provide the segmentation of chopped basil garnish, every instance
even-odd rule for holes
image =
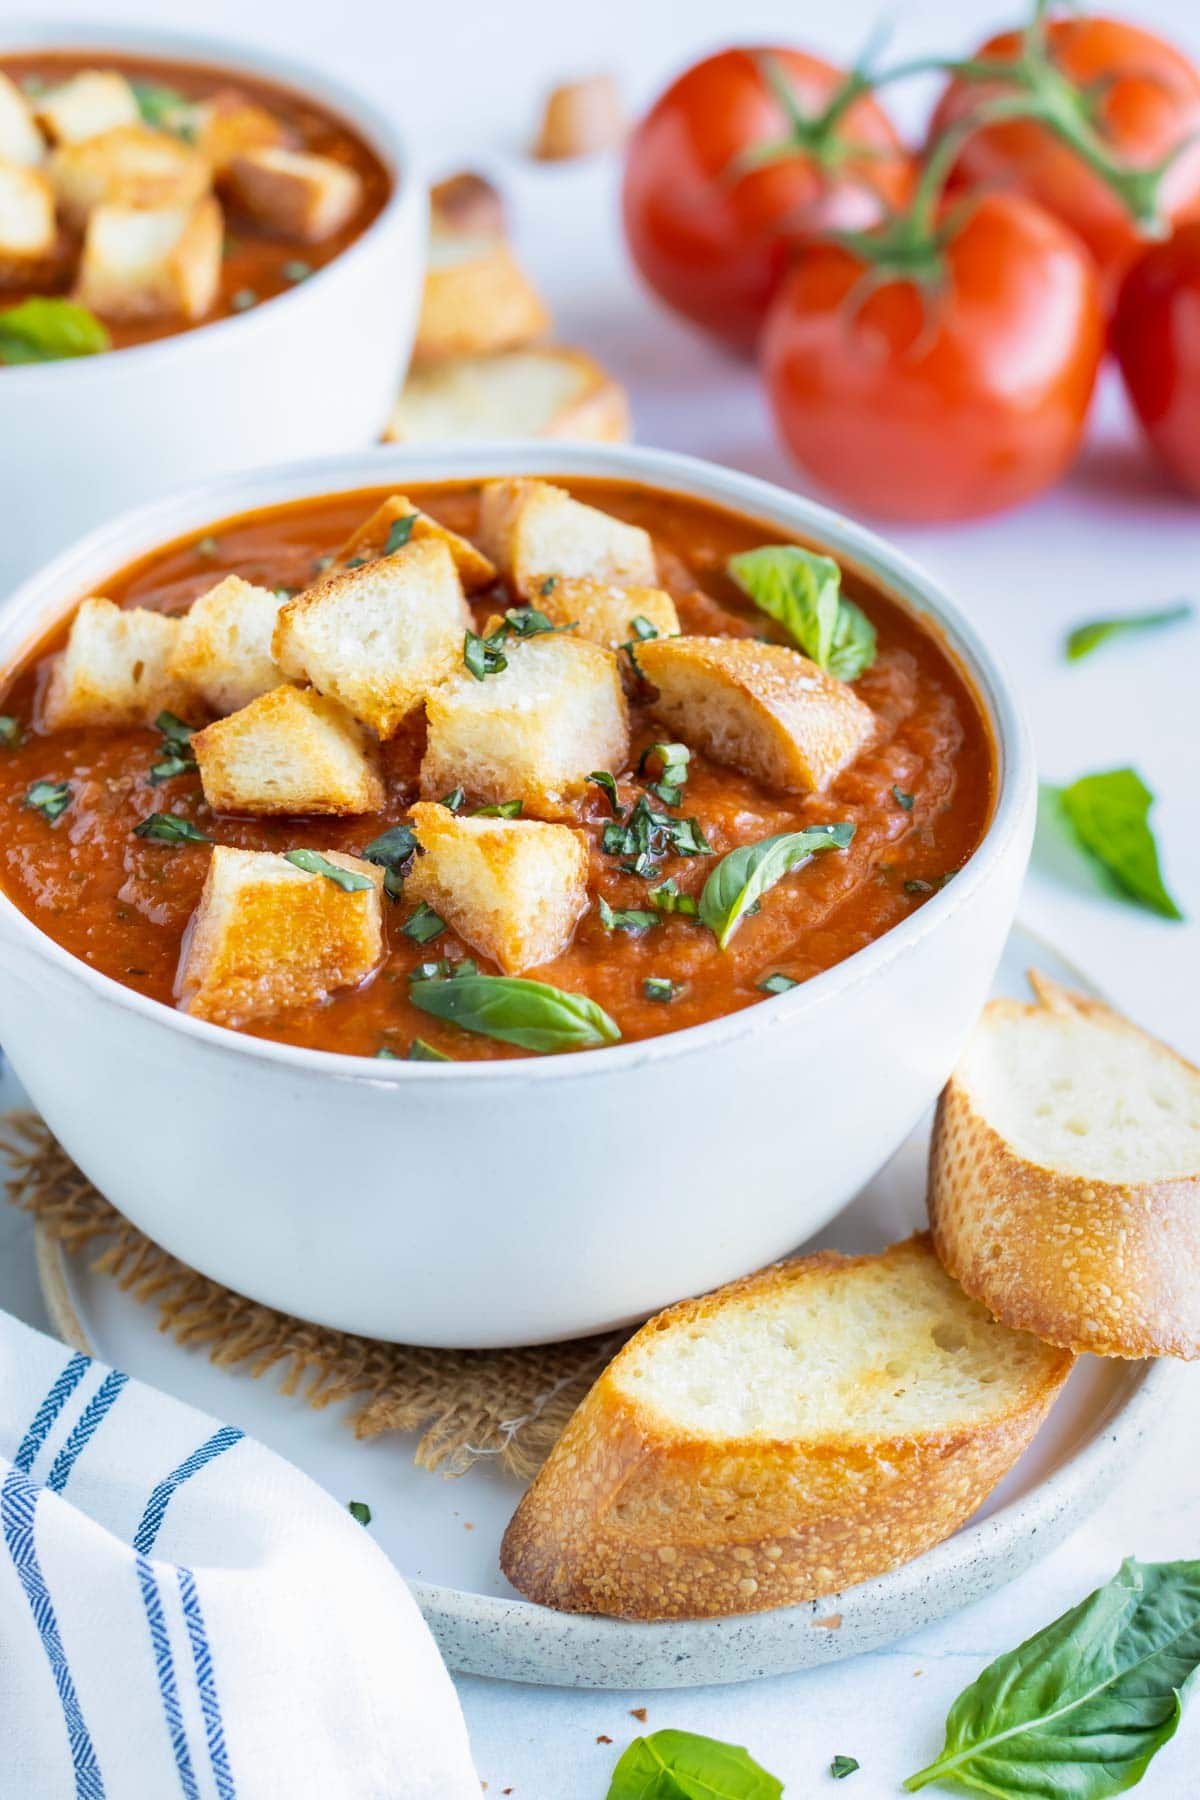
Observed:
[[[196,553],[207,558],[217,557],[220,548],[219,541],[216,536],[209,534],[196,541],[194,548]]]
[[[584,995],[567,992],[546,984],[517,977],[474,975],[459,975],[450,980],[425,980],[410,988],[411,1002],[431,1015],[467,1030],[535,1052],[545,1053],[617,1043],[621,1036],[619,1028],[604,1010]]]
[[[690,753],[688,746],[678,743],[654,743],[643,750],[637,766],[638,775],[643,776],[649,759],[656,756],[661,766],[661,774],[657,780],[647,783],[648,789],[668,806],[679,806],[682,796],[682,788],[688,780]]]
[[[860,1764],[855,1758],[837,1754],[830,1763],[830,1774],[835,1779],[843,1779],[860,1769]]]
[[[933,893],[935,889],[935,884],[919,878],[909,878],[904,881],[904,892],[915,895],[923,895]]]
[[[319,575],[325,573],[333,564],[336,560],[336,555],[332,552],[317,557],[313,561],[313,573]]]
[[[0,715],[0,745],[9,748],[15,747],[21,742],[22,732],[19,722],[13,715]]]
[[[154,725],[164,738],[164,755],[152,765],[148,775],[152,786],[182,774],[195,772],[198,766],[191,750],[192,727],[168,711],[162,711],[157,718]]]
[[[545,634],[560,634],[577,629],[577,621],[558,627],[543,613],[529,606],[507,609],[504,615],[505,624],[517,638],[522,640]]]
[[[0,312],[0,364],[23,365],[81,357],[103,352],[111,349],[111,339],[106,328],[96,316],[78,303],[59,297],[31,297]]]
[[[683,984],[664,977],[646,977],[643,981],[643,993],[646,1000],[662,1003],[671,1003],[683,990]]]
[[[698,913],[697,903],[691,896],[682,893],[675,878],[671,877],[649,891],[648,898],[653,906],[663,913],[695,917]]]
[[[242,312],[250,309],[258,304],[259,297],[256,291],[248,287],[240,289],[233,294],[230,301],[231,309],[236,312]]]
[[[621,861],[618,866],[623,873],[634,875],[644,879],[656,878],[661,872],[661,867],[647,852],[641,852],[634,858]]]
[[[361,1525],[365,1527],[370,1525],[372,1518],[371,1510],[368,1504],[360,1501],[352,1500],[348,1505],[348,1510],[353,1518]]]
[[[901,790],[898,785],[893,785],[892,790],[893,797],[898,805],[907,812],[911,812],[914,805],[914,795]]]
[[[1180,603],[1170,607],[1133,614],[1116,615],[1082,623],[1071,630],[1064,641],[1067,661],[1078,661],[1111,639],[1158,629],[1191,618],[1194,610],[1190,603]]]
[[[617,786],[614,776],[609,771],[594,771],[586,777],[587,782],[594,784],[601,788],[607,798],[613,818],[618,821],[624,817],[624,811],[619,802]]]
[[[766,546],[734,556],[727,561],[727,571],[755,606],[782,625],[797,646],[821,668],[841,680],[852,681],[875,661],[877,633],[863,610],[840,594],[841,572],[839,565],[831,558],[792,545]]]
[[[1045,809],[1105,872],[1119,891],[1167,919],[1179,920],[1185,917],[1163,882],[1155,838],[1148,819],[1154,797],[1135,770],[1124,768],[1083,776],[1065,788],[1043,786]]]
[[[383,555],[390,555],[408,544],[419,515],[415,512],[395,519],[389,529],[383,550]]]
[[[507,819],[519,818],[522,814],[523,808],[523,803],[519,798],[473,809],[470,816],[479,817],[497,817]]]
[[[629,629],[634,640],[641,641],[648,641],[659,636],[657,628],[647,619],[642,615],[636,615],[629,622]]]
[[[347,561],[345,565],[345,570],[350,571],[367,566],[369,559],[364,556],[358,556]]]
[[[465,958],[458,962],[452,962],[447,958],[434,961],[424,962],[408,973],[410,982],[456,978],[463,976],[477,974],[477,966],[473,959]]]
[[[607,1800],[702,1800],[718,1800],[781,1800],[783,1783],[763,1769],[744,1748],[701,1735],[666,1729],[633,1739],[613,1769]]]
[[[285,860],[307,873],[321,875],[346,892],[366,891],[375,886],[371,878],[356,871],[343,869],[316,851],[302,848],[285,853]]]
[[[700,895],[699,919],[713,931],[720,947],[725,950],[738,924],[759,901],[762,895],[782,878],[821,851],[847,848],[856,830],[850,821],[807,828],[802,831],[776,834],[733,851],[723,857],[710,874]]]
[[[369,844],[361,853],[363,859],[385,869],[384,890],[390,899],[398,899],[404,879],[410,871],[414,858],[422,852],[411,827],[403,824],[388,829]]]
[[[776,995],[788,991],[800,985],[795,979],[781,972],[775,972],[756,983],[761,992]]]
[[[396,1052],[385,1046],[377,1049],[373,1054],[375,1059],[388,1060],[400,1060]]]
[[[626,823],[614,822],[605,826],[601,842],[603,852],[609,855],[660,858],[668,854],[689,856],[713,854],[696,818],[682,819],[655,810],[644,795],[639,798]]]
[[[598,912],[602,924],[607,931],[620,930],[630,932],[639,932],[661,923],[657,912],[634,909],[614,909],[601,894],[597,899]]]
[[[143,819],[133,830],[133,835],[149,841],[175,845],[185,843],[212,843],[211,839],[187,819],[175,814],[156,812]]]
[[[24,808],[40,811],[52,826],[67,809],[71,800],[71,785],[65,781],[57,783],[40,779],[30,787],[23,802]]]
[[[420,1037],[416,1037],[411,1041],[407,1055],[407,1060],[414,1061],[447,1062],[455,1060],[444,1052],[439,1050]]]
[[[501,672],[509,665],[501,647],[506,637],[505,627],[501,626],[485,637],[468,630],[464,637],[463,663],[476,680],[483,681],[487,676]]]
[[[452,790],[439,801],[440,805],[453,813],[459,813],[465,801],[465,790],[459,786]]]
[[[301,282],[311,276],[314,271],[312,265],[302,259],[290,259],[282,265],[281,272],[287,281],[293,283]]]
[[[418,944],[429,942],[446,929],[445,921],[423,900],[402,928],[402,933]]]
[[[540,585],[539,592],[541,597],[548,597],[554,590],[557,584],[558,577],[552,574],[546,577]]]
[[[189,111],[189,103],[184,95],[176,89],[165,84],[149,80],[133,79],[130,83],[143,123],[155,129],[173,130],[172,119],[186,118]]]

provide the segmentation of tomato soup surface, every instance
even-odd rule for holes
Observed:
[[[31,96],[87,70],[115,70],[130,81],[172,91],[188,102],[235,96],[266,109],[284,126],[288,148],[327,157],[356,171],[362,182],[362,201],[354,217],[339,230],[313,244],[270,233],[235,208],[227,206],[219,288],[214,306],[200,319],[104,320],[114,349],[137,345],[198,328],[225,317],[233,316],[289,290],[338,256],[365,231],[389,199],[392,182],[381,161],[349,124],[314,101],[290,89],[237,70],[102,51],[83,50],[0,55],[0,70]],[[4,286],[0,299],[5,308],[28,298],[61,290],[42,286],[23,288]]]
[[[986,830],[994,800],[995,754],[978,702],[947,651],[896,603],[846,568],[843,589],[867,611],[878,632],[878,657],[853,685],[878,719],[875,738],[823,794],[783,793],[693,751],[677,815],[697,818],[714,855],[664,857],[652,882],[624,871],[600,846],[610,807],[601,789],[589,787],[576,822],[589,840],[592,904],[563,955],[526,976],[589,996],[613,1016],[626,1043],[710,1021],[771,999],[759,984],[776,974],[800,983],[867,946],[922,906],[970,857]],[[0,882],[17,906],[64,949],[129,988],[170,1006],[184,932],[201,895],[210,854],[207,844],[166,845],[135,838],[132,828],[158,809],[184,816],[218,843],[251,849],[359,852],[416,800],[425,725],[416,719],[383,748],[389,798],[381,813],[349,818],[255,819],[212,814],[192,773],[153,787],[148,774],[164,743],[155,730],[77,729],[44,736],[35,725],[38,689],[65,637],[65,623],[7,682],[0,710],[20,724],[19,742],[0,750]],[[301,501],[216,524],[203,537],[173,544],[119,573],[97,590],[120,602],[177,612],[231,571],[265,586],[299,589],[392,488]],[[773,528],[712,506],[650,489],[594,481],[560,480],[575,496],[650,531],[685,634],[784,636],[750,605],[723,570],[730,554],[781,540]],[[497,971],[448,928],[429,945],[414,944],[400,929],[413,909],[402,901],[386,906],[386,961],[368,983],[314,1006],[246,1027],[252,1034],[289,1044],[369,1056],[391,1046],[402,1057],[415,1037],[458,1059],[500,1058],[525,1053],[422,1013],[409,1001],[410,973],[431,959],[474,957],[482,974]],[[645,908],[648,887],[673,876],[682,892],[696,897],[720,855],[769,835],[847,819],[857,827],[848,849],[823,852],[770,889],[721,951],[712,932],[691,917],[669,915],[641,934],[607,930],[598,915],[597,895],[616,908]],[[479,485],[411,485],[404,490],[418,507],[467,537],[477,526]],[[632,751],[617,785],[626,808],[646,790],[635,771],[643,748],[672,735],[653,720],[644,697],[632,702]],[[69,781],[72,803],[55,824],[23,803],[32,783]],[[498,586],[472,598],[477,627],[514,598]],[[645,996],[646,978],[669,979],[680,991],[668,1005]]]

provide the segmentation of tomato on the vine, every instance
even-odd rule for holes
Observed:
[[[996,193],[922,221],[915,212],[895,226],[806,250],[771,306],[762,341],[762,364],[776,421],[796,460],[834,495],[855,509],[907,520],[950,520],[1006,508],[1037,494],[1064,473],[1078,446],[1102,353],[1104,334],[1097,278],[1091,259],[1076,238],[1044,210],[1019,195]]]
[[[1121,288],[1112,328],[1112,342],[1129,395],[1146,433],[1170,469],[1183,484],[1200,495],[1200,222],[1182,225],[1169,242],[1150,248],[1130,269]]]
[[[631,255],[648,284],[670,307],[734,346],[751,349],[793,249],[823,227],[863,227],[905,204],[912,185],[912,163],[887,115],[858,79],[798,50],[737,48],[718,53],[691,67],[664,92],[635,130],[628,149],[623,188],[624,224]]]

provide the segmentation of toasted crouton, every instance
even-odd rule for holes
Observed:
[[[282,855],[217,846],[212,851],[207,879],[185,943],[175,989],[180,1007],[191,1015],[230,1027],[324,1000],[335,989],[359,985],[379,966],[383,953],[381,888],[383,871],[370,863],[329,850],[321,853],[328,863],[368,883],[350,892],[326,875],[302,870]]]
[[[140,112],[133,88],[125,76],[113,70],[84,70],[39,97],[33,102],[34,115],[52,142],[58,144],[79,142],[119,126],[138,124]]]
[[[399,396],[384,434],[386,441],[424,441],[516,437],[624,441],[630,436],[629,404],[623,388],[586,353],[562,346],[550,345],[480,356],[456,356],[412,372]]]
[[[212,711],[222,715],[235,712],[281,684],[283,676],[271,653],[271,642],[282,600],[281,595],[231,574],[195,600],[181,621],[170,668],[202,697]]]
[[[171,657],[180,629],[178,620],[148,609],[122,608],[105,598],[96,597],[85,600],[75,613],[65,650],[55,659],[41,707],[41,724],[48,732],[84,726],[125,727],[152,724],[163,710],[186,714],[193,697],[188,685],[171,670]]]
[[[415,363],[429,363],[453,356],[475,356],[526,345],[545,335],[551,327],[551,317],[542,299],[504,241],[492,236],[473,237],[436,231],[431,235],[428,266],[413,355]]]
[[[667,591],[656,587],[628,586],[585,578],[546,577],[535,592],[534,603],[559,628],[575,624],[576,635],[614,651],[639,635],[632,622],[636,619],[648,622],[659,637],[679,634],[680,626],[674,603]]]
[[[357,814],[375,811],[384,803],[385,791],[375,754],[355,720],[336,700],[284,684],[192,737],[192,748],[198,764],[206,800],[215,811],[255,815],[288,814]]]
[[[0,70],[0,162],[23,167],[34,167],[43,161],[45,154],[45,142],[35,122],[32,111],[23,93],[13,80]]]
[[[475,171],[463,170],[434,184],[429,192],[432,229],[442,234],[499,238],[504,236],[506,228],[505,206],[501,193],[489,179]]]
[[[611,74],[600,73],[587,78],[560,85],[548,93],[533,154],[539,160],[561,160],[579,157],[614,148],[622,143],[627,131],[627,120],[615,78]]]
[[[271,650],[285,675],[311,682],[318,690],[339,700],[357,718],[386,739],[458,663],[469,618],[452,558],[445,545],[432,536],[354,569],[333,573],[281,607]]]
[[[218,177],[223,177],[237,156],[256,150],[282,144],[285,140],[285,131],[281,121],[264,108],[252,102],[236,89],[223,89],[191,109],[190,123],[193,143]]]
[[[140,209],[106,205],[95,206],[88,221],[74,297],[97,313],[114,321],[180,317],[195,321],[211,310],[219,285],[223,219],[219,204],[210,194],[190,208]]]
[[[194,148],[169,134],[139,124],[116,127],[86,140],[64,144],[53,152],[46,167],[63,217],[69,225],[82,229],[92,209],[101,204],[138,208],[189,208],[207,192],[211,178],[209,166]]]
[[[659,691],[651,710],[681,737],[713,758],[775,787],[803,791],[820,790],[856,757],[874,731],[874,715],[846,684],[829,675],[794,649],[751,639],[679,637],[639,643],[636,654],[640,672]]]
[[[0,285],[23,286],[37,281],[40,275],[53,267],[58,249],[53,190],[44,173],[38,169],[0,163]]]
[[[498,573],[492,563],[470,541],[424,513],[403,495],[393,495],[383,502],[347,539],[334,557],[334,566],[344,568],[383,555],[397,521],[412,519],[403,542],[433,540],[441,541],[449,551],[464,590],[470,592],[495,582]]]
[[[478,681],[466,669],[430,693],[427,700],[428,738],[420,776],[422,796],[433,799],[460,784],[473,799],[492,804],[520,798],[527,813],[551,819],[573,816],[572,798],[582,792],[591,771],[622,769],[628,757],[629,720],[615,657],[595,645],[556,634],[506,644],[507,668]]]
[[[362,200],[362,183],[357,171],[331,158],[267,145],[234,156],[227,167],[227,184],[231,198],[259,224],[280,235],[313,243],[326,239],[349,222]]]
[[[626,585],[654,586],[657,579],[656,555],[648,532],[574,499],[565,490],[542,480],[521,478],[490,481],[483,486],[479,531],[484,549],[523,597],[532,600],[548,575],[591,578]]]
[[[511,975],[550,962],[564,951],[587,904],[588,853],[582,836],[565,826],[529,820],[457,816],[438,803],[418,802],[410,816],[424,854],[417,857],[404,884],[404,898],[427,902],[474,949]]]

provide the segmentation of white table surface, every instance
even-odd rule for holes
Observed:
[[[869,32],[874,0],[843,0],[835,10],[781,0],[767,4],[609,0],[596,9],[539,0],[459,7],[448,42],[444,10],[408,3],[215,0],[126,0],[121,15],[285,44],[396,104],[438,171],[481,159],[501,173],[510,194],[521,249],[554,306],[562,337],[594,350],[631,389],[640,440],[705,456],[793,486],[799,483],[774,441],[751,368],[730,361],[665,315],[639,290],[624,258],[615,213],[615,170],[607,162],[540,168],[519,159],[541,92],[558,78],[600,67],[619,71],[632,100],[646,99],[671,69],[736,32],[745,41],[804,41],[844,60]],[[511,1791],[515,1800],[602,1800],[617,1750],[640,1729],[629,1709],[647,1706],[647,1729],[675,1726],[742,1742],[797,1795],[844,1792],[849,1800],[880,1800],[937,1753],[948,1703],[980,1669],[1109,1576],[1125,1553],[1152,1560],[1200,1555],[1200,1375],[1160,1441],[1094,1518],[1061,1549],[1003,1592],[877,1655],[755,1685],[664,1694],[586,1694],[465,1679],[459,1683],[480,1773],[491,1796]],[[1189,916],[1200,916],[1200,624],[1067,668],[1059,650],[1064,628],[1082,618],[1200,594],[1200,505],[1177,496],[1151,467],[1132,430],[1115,383],[1104,384],[1086,450],[1069,482],[1041,502],[996,520],[950,528],[891,531],[979,620],[1014,672],[1032,720],[1043,775],[1052,781],[1131,762],[1159,797],[1155,816],[1168,881]],[[1034,867],[1021,905],[1026,922],[1055,941],[1133,1016],[1200,1061],[1200,927],[1170,924],[1099,895],[1069,888]],[[930,0],[907,7],[892,40],[896,54],[966,46],[996,20],[981,0]],[[0,1212],[0,1304],[44,1326],[26,1222]],[[1153,1800],[1194,1800],[1200,1751],[1200,1704],[1141,1784]],[[1200,50],[1200,19],[1191,0],[1133,0],[1119,10]],[[825,1770],[835,1752],[856,1756],[863,1767],[845,1789],[829,1787]],[[75,1],[74,17],[109,19],[108,4]],[[25,0],[25,14],[56,16],[45,0]],[[898,101],[912,117],[920,93]]]

